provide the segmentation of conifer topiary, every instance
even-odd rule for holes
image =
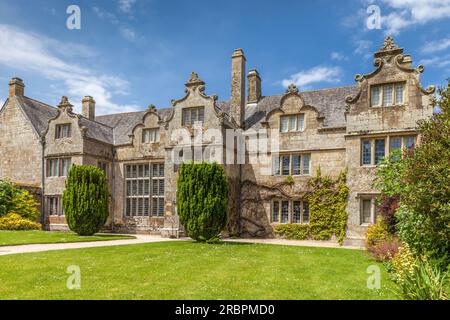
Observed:
[[[216,163],[203,163],[183,163],[180,169],[177,185],[177,208],[181,223],[184,227],[188,236],[198,241],[210,241],[216,239],[227,224],[228,190],[228,182],[223,167]]]
[[[63,204],[66,218],[69,228],[73,231],[82,236],[90,236],[100,231],[106,222],[108,215],[108,188],[104,172],[100,169],[94,166],[78,165],[72,165],[67,177],[66,184],[66,188],[63,195]]]

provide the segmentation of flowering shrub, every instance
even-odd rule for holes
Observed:
[[[6,215],[7,216],[0,217],[0,230],[38,230],[42,229],[40,224],[24,218],[19,215],[19,214],[12,212]]]
[[[431,264],[425,256],[415,257],[408,244],[402,244],[396,256],[392,259],[393,279],[396,284],[396,294],[403,299],[414,300],[448,300],[448,294],[446,290],[448,283],[447,273],[440,270],[438,266]]]
[[[382,217],[379,217],[376,222],[375,224],[369,226],[366,235],[366,241],[365,239],[366,248],[368,249],[373,246],[377,243],[383,240],[387,240],[393,237],[392,236],[389,232],[388,229],[388,225],[387,225]]]
[[[4,216],[11,212],[15,212],[22,217],[31,220],[36,220],[39,214],[37,201],[34,198],[27,190],[20,188],[8,180],[0,180],[0,217]]]
[[[399,249],[397,255],[391,260],[394,273],[394,280],[399,283],[403,282],[405,278],[413,274],[414,270],[414,265],[415,261],[413,253],[410,248],[408,244],[402,243]]]
[[[389,239],[383,240],[377,242],[373,245],[367,248],[368,252],[378,261],[381,262],[385,262],[389,261],[394,258],[397,254],[398,253],[400,244],[397,238],[394,237]]]

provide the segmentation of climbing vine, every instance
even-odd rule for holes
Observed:
[[[341,172],[336,180],[328,176],[322,176],[320,167],[317,172],[317,176],[310,180],[310,185],[313,191],[309,198],[310,212],[310,228],[313,240],[329,240],[334,234],[341,245],[345,236],[348,215],[346,211],[347,201],[349,190],[346,184],[347,169]]]
[[[316,177],[310,178],[309,185],[311,192],[307,198],[310,208],[310,220],[309,224],[301,225],[296,224],[278,225],[275,229],[274,233],[288,239],[293,239],[302,240],[306,239],[323,240],[329,240],[334,235],[342,246],[345,235],[348,215],[346,211],[347,201],[349,190],[346,184],[347,169],[341,172],[337,179],[327,176],[322,176],[321,172],[319,167]]]

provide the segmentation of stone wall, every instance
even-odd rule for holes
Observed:
[[[39,136],[20,107],[18,102],[15,97],[11,97],[0,113],[0,178],[7,178],[18,184],[39,187],[42,185],[41,167],[42,165],[42,149]]]

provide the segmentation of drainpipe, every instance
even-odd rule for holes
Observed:
[[[112,216],[111,223],[111,231],[114,232],[115,218],[115,160],[116,152],[114,148],[113,149],[112,155],[113,153],[112,162],[112,175],[111,180],[112,186],[111,195],[112,193],[111,199],[111,203],[112,207],[111,212]]]
[[[44,226],[45,224],[45,143],[45,136],[42,136],[41,139],[41,190],[41,225]]]

